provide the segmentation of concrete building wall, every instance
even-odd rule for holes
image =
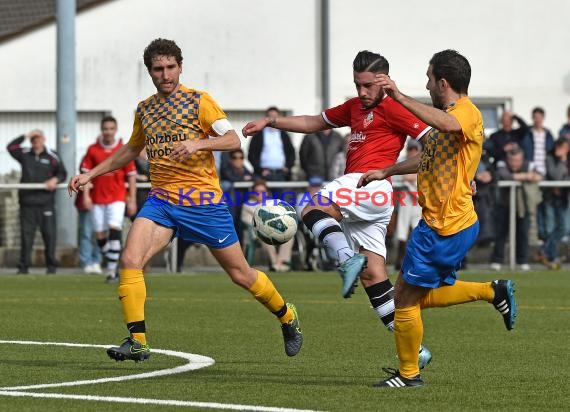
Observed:
[[[150,0],[116,0],[80,13],[76,20],[77,64],[77,110],[84,112],[110,112],[119,119],[119,135],[129,138],[135,104],[155,91],[142,62],[142,50],[155,37],[173,38],[181,47],[185,58],[182,80],[188,86],[208,90],[226,111],[260,111],[274,104],[294,114],[316,113],[320,112],[319,0],[292,0],[285,2],[270,0],[170,0],[157,3]],[[421,1],[331,0],[331,89],[331,104],[337,104],[354,95],[351,64],[357,51],[367,49],[382,52],[391,62],[391,73],[403,91],[416,97],[428,97],[425,87],[427,62],[434,52],[446,48],[454,48],[469,57],[473,70],[470,93],[473,97],[506,99],[517,113],[530,120],[530,110],[537,104],[547,111],[546,125],[557,132],[565,118],[566,108],[570,102],[570,55],[566,53],[570,40],[567,17],[570,13],[570,1],[551,0],[546,3],[524,0],[461,2],[446,0]],[[0,78],[3,82],[0,112],[54,111],[56,98],[56,26],[51,24],[0,44]],[[0,163],[0,174],[19,166],[5,155]],[[2,144],[11,136],[4,135],[0,127]],[[55,147],[55,136],[48,136],[51,145]],[[235,126],[240,129],[244,120],[240,119]],[[77,136],[91,141],[95,136]]]

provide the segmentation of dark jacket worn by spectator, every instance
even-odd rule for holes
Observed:
[[[7,149],[11,156],[20,163],[22,168],[21,183],[44,183],[52,177],[57,177],[59,183],[64,182],[68,176],[65,168],[56,152],[51,150],[46,147],[41,153],[37,154],[30,148],[24,148],[20,145],[26,140],[23,134],[8,144]],[[41,189],[35,190],[19,190],[19,201],[20,205],[45,205],[49,204],[53,205],[55,201],[55,192]]]
[[[505,112],[503,115],[501,120],[503,127],[490,135],[489,139],[485,140],[484,147],[489,157],[494,159],[494,164],[506,158],[505,146],[511,143],[515,143],[521,146],[523,140],[529,131],[529,127],[523,119],[516,115]],[[519,128],[515,129],[512,128],[512,121],[513,119],[517,121]]]
[[[262,131],[252,136],[248,151],[248,159],[254,169],[254,174],[267,180],[272,180],[268,174],[264,173],[264,170],[269,170],[261,166],[261,156],[264,146],[264,135]],[[279,131],[281,138],[282,145],[285,158],[285,167],[288,171],[284,172],[285,180],[290,180],[292,167],[294,166],[296,155],[291,139],[288,133],[284,131]]]
[[[19,190],[21,242],[20,258],[18,266],[18,273],[26,274],[31,264],[31,257],[36,229],[39,227],[45,245],[44,254],[48,273],[55,273],[58,264],[55,257],[56,237],[55,206],[55,193],[56,185],[66,180],[67,176],[65,168],[56,152],[49,149],[45,146],[45,137],[41,131],[36,130],[31,132],[26,136],[20,136],[8,144],[7,149],[11,156],[21,164],[22,170],[21,183],[40,183],[45,185],[45,189]],[[28,136],[32,143],[32,148],[25,148],[20,146]]]
[[[305,135],[302,142],[299,153],[301,168],[305,172],[307,180],[313,177],[319,177],[326,181],[333,180],[336,176],[330,176],[331,165],[336,154],[344,150],[344,140],[340,134],[330,129],[313,134]]]

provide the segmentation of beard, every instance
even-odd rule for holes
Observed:
[[[366,104],[361,100],[362,105],[364,109],[370,109],[378,105],[381,100],[382,100],[383,94],[381,91],[369,104]]]
[[[443,101],[440,96],[432,92],[430,92],[430,96],[432,101],[432,105],[436,108],[443,110],[445,109],[445,105],[444,105]]]

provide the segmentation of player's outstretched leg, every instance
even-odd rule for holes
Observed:
[[[347,299],[352,295],[357,284],[358,277],[367,264],[367,257],[361,254],[355,254],[348,243],[339,223],[333,216],[323,210],[306,207],[310,210],[303,215],[302,221],[314,235],[325,247],[327,255],[331,260],[338,261],[339,265],[338,269],[343,282],[342,291],[342,296]]]
[[[250,267],[244,257],[238,242],[223,248],[210,248],[211,252],[231,278],[233,282],[247,290],[253,295],[255,299],[263,305],[280,320],[285,349],[287,356],[294,356],[298,354],[301,349],[303,342],[303,335],[300,328],[296,307],[290,303],[286,303],[271,281],[266,274]]]
[[[393,332],[394,324],[394,314],[395,310],[394,299],[394,287],[389,279],[384,280],[365,287],[364,288],[369,298],[372,308],[375,312],[382,323],[388,331]],[[424,368],[432,361],[432,355],[429,349],[422,344],[419,351],[419,358],[418,365],[420,369]],[[369,268],[367,272],[363,276],[365,277],[370,276],[371,268]],[[381,277],[387,277],[387,273],[385,275]],[[379,277],[377,273],[375,277]]]
[[[502,315],[507,330],[513,330],[517,314],[517,303],[514,295],[515,291],[513,280],[493,280],[491,284],[495,293],[493,301],[493,305]]]

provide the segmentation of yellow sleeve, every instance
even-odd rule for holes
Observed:
[[[145,139],[141,120],[138,113],[136,111],[134,120],[132,133],[130,138],[128,144],[135,147],[140,147],[145,145]]]
[[[465,105],[449,112],[453,116],[456,118],[460,125],[462,130],[462,136],[464,141],[480,141],[484,135],[482,119],[480,113],[474,108]]]
[[[212,97],[206,92],[202,92],[200,97],[199,110],[199,119],[200,125],[205,134],[212,136],[217,136],[217,133],[212,129],[212,125],[216,120],[225,119],[227,118],[226,114]]]

